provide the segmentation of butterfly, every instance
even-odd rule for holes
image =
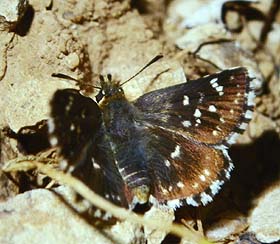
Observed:
[[[214,195],[218,193],[224,182],[230,178],[230,174],[234,166],[228,154],[228,148],[245,129],[253,114],[255,93],[252,81],[245,67],[237,67],[180,84],[157,90],[144,94],[134,101],[127,101],[122,85],[126,83],[113,80],[111,74],[106,77],[100,76],[100,91],[96,97],[96,101],[83,95],[77,89],[65,89],[56,91],[50,103],[51,109],[51,117],[48,122],[48,127],[50,144],[57,147],[60,158],[61,167],[69,170],[75,176],[81,179],[88,179],[87,182],[94,191],[117,205],[132,208],[137,204],[141,204],[149,202],[156,205],[165,205],[174,209],[186,204],[194,206],[205,205],[213,200]],[[157,56],[132,78],[161,57]]]

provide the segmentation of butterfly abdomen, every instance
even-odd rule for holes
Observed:
[[[124,181],[131,191],[140,196],[138,197],[146,200],[137,199],[141,202],[147,201],[150,187],[150,180],[147,167],[147,157],[145,148],[146,143],[145,139],[147,137],[139,127],[140,125],[136,124],[138,113],[135,107],[129,103],[126,99],[122,99],[118,100],[113,100],[103,107],[103,116],[107,137],[110,142],[111,149],[118,169]]]

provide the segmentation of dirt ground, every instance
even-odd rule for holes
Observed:
[[[9,160],[25,157],[31,154],[55,158],[54,149],[39,150],[35,144],[28,145],[29,150],[23,150],[24,145],[19,145],[19,141],[7,135],[7,129],[17,133],[21,128],[33,125],[49,118],[50,109],[49,102],[56,90],[64,88],[78,88],[86,95],[94,98],[97,91],[89,86],[98,84],[100,75],[112,74],[112,78],[124,81],[133,75],[159,53],[165,56],[123,87],[128,100],[133,100],[146,92],[194,79],[235,66],[245,66],[249,71],[250,76],[255,77],[254,84],[256,88],[256,105],[253,118],[244,134],[239,137],[236,144],[232,146],[229,153],[235,165],[230,181],[225,184],[213,202],[204,207],[182,207],[175,212],[167,210],[141,210],[147,218],[156,219],[167,225],[174,221],[194,230],[196,234],[209,240],[224,243],[273,243],[280,240],[280,69],[280,1],[263,0],[259,1],[236,1],[216,0],[212,1],[162,0],[119,1],[107,0],[28,0],[0,2],[0,126],[1,130],[0,192],[0,235],[0,243],[78,243],[197,243],[190,240],[182,240],[176,236],[142,227],[136,223],[121,221],[103,225],[91,220],[85,212],[87,203],[75,203],[75,194],[66,187],[54,183],[50,185],[50,179],[43,174],[36,171],[6,174],[1,169]],[[80,82],[53,77],[52,73],[61,73],[74,78]]]

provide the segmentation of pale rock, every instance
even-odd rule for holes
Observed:
[[[214,222],[208,229],[207,227],[206,234],[205,232],[207,238],[212,241],[217,241],[225,239],[227,239],[232,235],[237,234],[241,232],[247,228],[248,224],[247,224],[245,216],[243,216],[238,213],[230,213],[229,216],[223,215],[225,216],[219,219],[219,220]]]
[[[146,219],[150,219],[154,221],[158,221],[160,223],[164,223],[165,226],[171,225],[175,218],[173,209],[167,208],[163,208],[165,207],[158,208],[154,206],[149,210],[144,215]],[[167,234],[166,232],[159,230],[152,229],[147,227],[144,227],[145,236],[146,236],[148,244],[157,244],[162,242]]]
[[[1,0],[0,3],[0,30],[7,30],[13,28],[20,19],[21,19],[25,12],[28,6],[28,1],[26,0]]]
[[[0,243],[7,243],[11,244],[16,243],[47,243],[85,243],[107,243],[109,244],[114,243],[99,232],[99,231],[92,226],[76,212],[80,207],[73,202],[69,204],[73,206],[75,205],[76,211],[74,211],[62,200],[61,195],[63,193],[63,199],[71,199],[72,193],[63,187],[58,189],[56,194],[48,190],[42,189],[28,191],[0,204]]]
[[[280,240],[280,207],[279,209],[280,203],[280,184],[278,183],[270,188],[262,194],[258,200],[256,207],[252,211],[250,215],[248,220],[249,224],[249,231],[250,231],[256,234],[256,238],[261,242],[268,243],[276,242]]]

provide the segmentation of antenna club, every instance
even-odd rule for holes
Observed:
[[[134,78],[147,68],[154,63],[163,57],[163,56],[164,55],[160,54],[156,56],[150,61],[142,68],[134,75],[127,80],[120,84],[120,86],[121,86],[128,82]]]

